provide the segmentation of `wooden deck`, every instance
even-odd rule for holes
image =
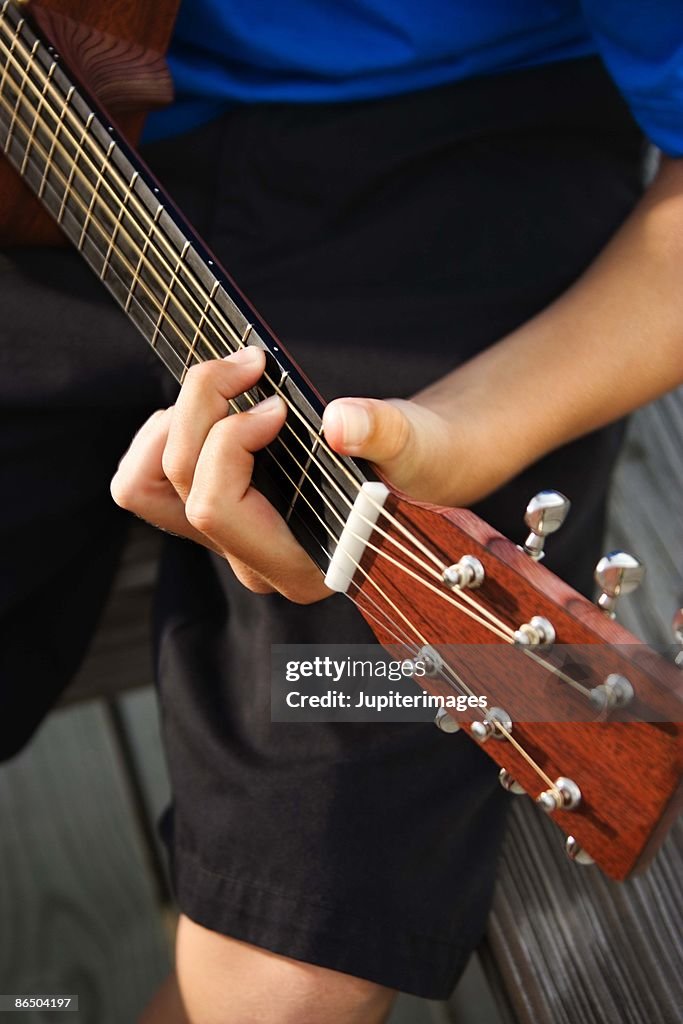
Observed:
[[[171,963],[165,912],[165,884],[155,849],[147,840],[168,792],[153,694],[150,687],[147,639],[144,631],[128,635],[126,608],[115,605],[113,631],[96,647],[76,686],[81,693],[95,678],[98,688],[112,694],[109,705],[100,699],[82,702],[52,714],[29,749],[0,770],[0,993],[79,993],[83,1009],[71,1018],[87,1024],[130,1024]],[[613,488],[609,546],[630,548],[646,562],[649,572],[640,594],[624,603],[619,616],[628,627],[649,641],[666,641],[673,608],[683,603],[683,390],[642,411],[634,418]],[[458,1024],[494,1024],[494,1012],[479,978],[473,973],[453,1002],[461,1007]],[[406,999],[398,1005],[393,1024],[417,1024],[447,1019],[448,1009]],[[142,616],[149,582],[137,559],[123,571],[130,604]],[[546,1024],[565,1018],[542,1007],[526,1018],[521,1004],[516,1007],[517,1019]],[[514,886],[515,849],[510,849],[502,883]],[[506,922],[504,901],[499,898],[493,926]],[[21,1019],[29,1024],[54,1018],[28,1012]],[[582,1016],[582,1024],[603,1024],[601,1019]],[[122,673],[131,691],[119,695]],[[126,658],[118,657],[125,638]]]

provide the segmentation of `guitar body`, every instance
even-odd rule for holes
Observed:
[[[139,139],[147,112],[172,100],[172,82],[164,59],[180,0],[157,0],[152,4],[127,0],[111,3],[105,0],[42,0],[30,5],[31,15],[77,74],[83,86],[99,100],[116,121],[118,130],[132,145]],[[65,245],[63,233],[7,161],[0,161],[0,246],[27,245]]]

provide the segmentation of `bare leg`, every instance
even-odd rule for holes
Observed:
[[[176,973],[172,972],[156,993],[139,1018],[138,1024],[191,1024],[184,1008],[178,986]]]
[[[280,956],[210,931],[181,916],[178,929],[177,946],[177,975],[169,978],[142,1015],[138,1024],[321,1024],[382,1024],[389,1012],[395,995],[393,991],[368,981]]]

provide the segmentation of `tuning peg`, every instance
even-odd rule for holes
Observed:
[[[500,784],[506,791],[516,795],[526,795],[526,791],[524,789],[505,768],[501,768],[498,777]]]
[[[447,712],[445,708],[439,708],[434,719],[434,723],[439,729],[445,733],[450,734],[456,733],[460,730],[460,726],[456,720]]]
[[[681,646],[681,650],[675,657],[675,663],[679,668],[683,669],[683,606],[675,612],[671,625],[674,641]]]
[[[544,548],[545,538],[559,529],[566,518],[571,506],[570,501],[558,491],[552,490],[544,490],[535,495],[528,504],[525,512],[524,521],[531,532],[524,543],[523,550],[532,558],[537,561],[541,560],[544,556]]]
[[[599,607],[608,614],[610,618],[614,618],[617,601],[620,596],[634,592],[641,583],[645,572],[645,567],[637,558],[627,552],[618,550],[610,553],[601,558],[596,567],[594,577],[602,592],[597,602]]]
[[[590,865],[595,863],[594,859],[585,852],[577,841],[574,836],[569,835],[566,840],[565,847],[565,851],[568,858],[574,862],[583,865]]]

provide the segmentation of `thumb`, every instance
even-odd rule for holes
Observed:
[[[332,448],[339,453],[365,459],[374,463],[394,485],[411,493],[411,486],[424,467],[421,456],[425,440],[433,433],[434,423],[426,424],[425,419],[435,419],[431,413],[414,403],[398,399],[383,400],[360,398],[345,398],[332,401],[324,410],[323,423],[325,437]]]

